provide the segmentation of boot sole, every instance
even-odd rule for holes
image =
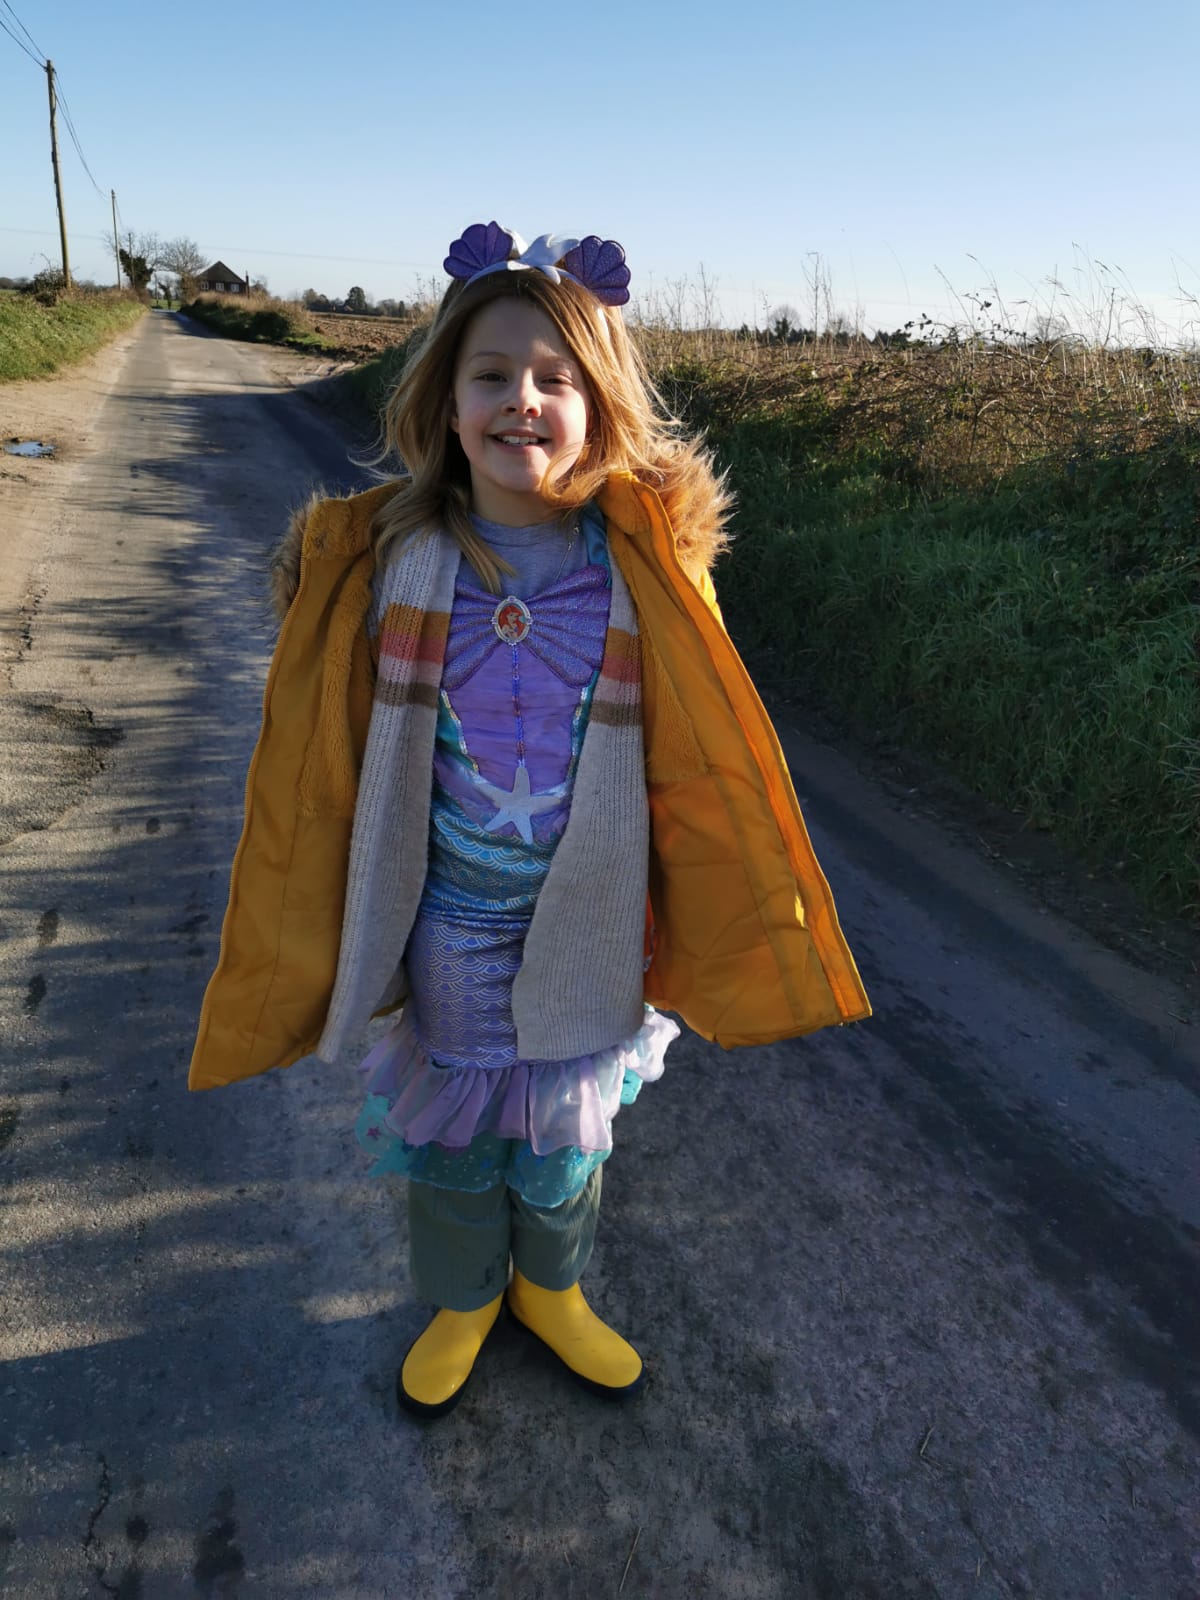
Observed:
[[[396,1381],[396,1392],[398,1404],[407,1414],[422,1420],[431,1420],[448,1414],[459,1404],[469,1384],[471,1373],[455,1392],[444,1401],[436,1404],[427,1404],[408,1394],[403,1385],[402,1365]]]

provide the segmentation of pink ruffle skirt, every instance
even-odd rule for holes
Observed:
[[[359,1065],[365,1094],[380,1096],[389,1104],[384,1121],[387,1130],[413,1147],[433,1143],[450,1150],[465,1149],[479,1133],[528,1142],[537,1156],[570,1146],[586,1152],[609,1152],[612,1147],[611,1123],[620,1105],[632,1102],[643,1084],[662,1076],[665,1052],[680,1030],[673,1021],[647,1006],[643,1024],[630,1039],[602,1051],[564,1062],[522,1063],[499,1069],[440,1067],[430,1060],[406,1011]]]

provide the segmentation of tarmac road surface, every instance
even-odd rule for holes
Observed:
[[[645,1351],[650,1381],[638,1402],[617,1409],[568,1386],[537,1346],[501,1322],[457,1413],[429,1427],[398,1416],[392,1389],[399,1358],[428,1316],[405,1285],[403,1225],[354,1143],[355,1054],[331,1069],[308,1062],[224,1091],[189,1096],[184,1081],[201,994],[214,960],[271,638],[259,573],[288,506],[314,481],[356,487],[346,431],[275,379],[268,355],[161,314],[144,318],[93,421],[98,447],[74,463],[38,546],[2,701],[0,929],[0,1591],[23,1600],[232,1596],[273,1600],[549,1600],[926,1600],[1185,1600],[1200,1594],[1197,1422],[1198,1057],[1194,1002],[1057,918],[930,821],[906,815],[839,756],[786,725],[780,730],[817,847],[877,1012],[870,1022],[757,1051],[727,1053],[687,1036],[672,1049],[664,1078],[619,1118],[588,1294]]]

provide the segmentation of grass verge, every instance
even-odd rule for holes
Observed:
[[[1149,905],[1168,915],[1196,913],[1194,841],[1200,828],[1200,744],[1194,671],[1195,591],[1200,520],[1200,432],[1179,430],[1133,451],[1094,450],[1021,463],[986,483],[928,491],[908,480],[886,443],[834,446],[829,417],[810,403],[800,414],[740,419],[722,431],[718,449],[738,494],[737,539],[717,578],[723,602],[739,641],[756,652],[769,649],[780,674],[819,704],[939,760],[981,795],[1024,816],[1030,828],[1049,830],[1077,856],[1128,881]]]
[[[410,340],[390,346],[377,355],[359,363],[343,374],[339,380],[341,390],[355,406],[377,426],[380,422],[382,409],[402,370],[409,348]]]
[[[41,304],[29,294],[0,290],[0,382],[48,376],[60,368],[90,356],[142,316],[145,306],[129,295],[113,291],[65,296],[52,305]]]
[[[285,301],[256,299],[248,302],[235,297],[210,295],[201,295],[181,308],[183,314],[200,321],[227,337],[253,342],[278,344],[301,350],[330,348],[330,341],[314,331],[310,318],[300,307]]]

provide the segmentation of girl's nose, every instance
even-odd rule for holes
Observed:
[[[507,409],[528,413],[540,410],[540,399],[537,387],[531,374],[525,374],[517,379],[509,398]]]

